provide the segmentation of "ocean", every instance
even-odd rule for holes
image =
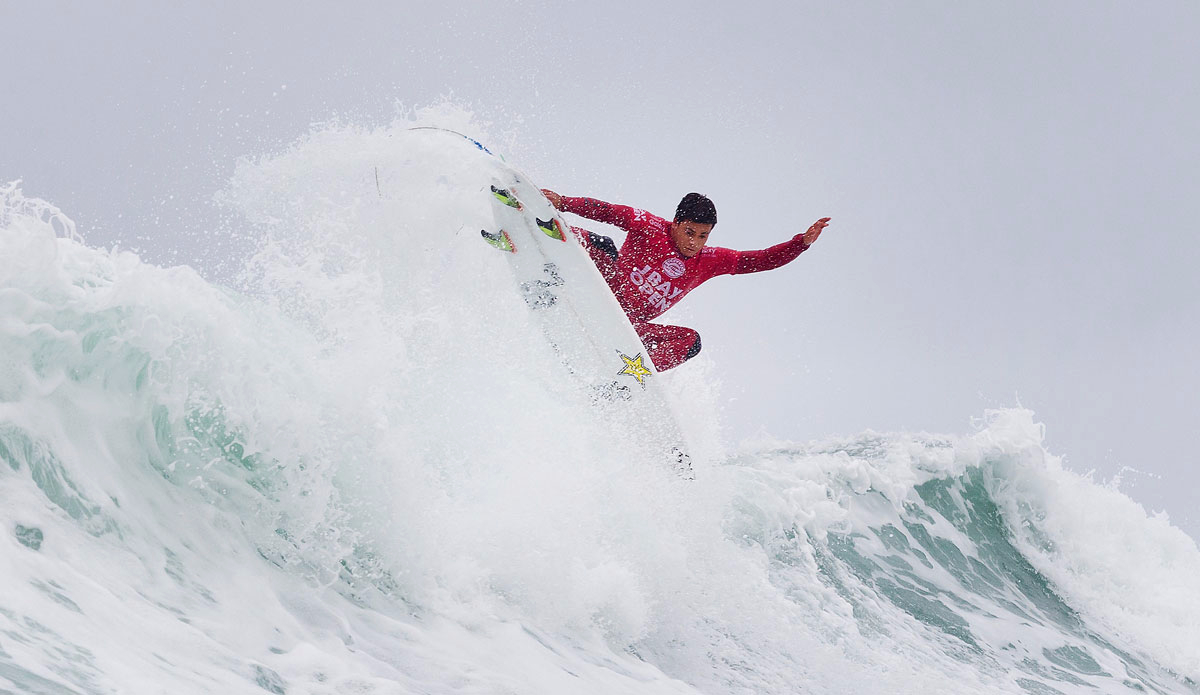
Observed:
[[[477,184],[462,150],[408,130],[416,124],[469,128],[435,112],[377,128],[323,125],[282,153],[242,162],[217,201],[255,245],[232,282],[216,283],[191,267],[156,267],[128,251],[90,247],[68,214],[9,183],[0,194],[0,693],[317,693],[328,694],[755,693],[1200,693],[1200,553],[1191,538],[1116,489],[1069,470],[1044,445],[1044,427],[1028,409],[988,410],[967,433],[866,432],[811,441],[721,441],[720,366],[704,358],[664,375],[675,416],[690,436],[695,480],[682,479],[576,394],[513,286],[504,256],[480,242],[471,223],[488,202],[466,194]]]

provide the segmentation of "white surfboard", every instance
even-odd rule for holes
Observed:
[[[588,391],[596,408],[661,444],[664,462],[677,468],[683,477],[693,477],[685,440],[658,382],[658,373],[643,345],[579,238],[528,177],[504,163],[480,143],[456,132],[486,155],[479,161],[489,169],[490,183],[478,193],[491,199],[493,227],[479,230],[478,243],[487,243],[508,257],[518,291],[562,361],[564,374]]]

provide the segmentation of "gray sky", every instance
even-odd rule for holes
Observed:
[[[712,281],[666,318],[696,327],[723,375],[728,435],[734,441],[761,430],[796,441],[869,429],[965,433],[986,408],[1020,403],[1037,411],[1052,451],[1102,480],[1129,466],[1121,487],[1152,509],[1167,508],[1176,523],[1198,537],[1200,369],[1195,358],[1200,340],[1200,7],[1196,2],[780,3],[769,11],[738,3],[399,3],[201,3],[0,2],[4,70],[0,75],[0,179],[24,178],[24,193],[50,200],[74,218],[92,245],[125,244],[153,263],[188,263],[220,278],[219,260],[238,255],[210,202],[240,158],[279,151],[320,121],[386,125],[400,104],[418,108],[448,96],[491,124],[491,133],[513,142],[508,159],[560,193],[600,197],[669,214],[682,194],[697,189],[715,198],[721,219],[711,243],[757,249],[788,238],[825,214],[834,222],[815,248],[788,268],[764,275]]]

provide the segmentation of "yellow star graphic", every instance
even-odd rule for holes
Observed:
[[[626,365],[618,373],[618,375],[628,375],[634,377],[643,388],[645,387],[645,379],[653,374],[650,368],[643,364],[643,358],[641,352],[632,358],[622,353],[618,349],[618,353]]]

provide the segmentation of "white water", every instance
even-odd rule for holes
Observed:
[[[682,481],[626,444],[626,438],[569,393],[497,254],[468,225],[475,203],[460,192],[471,166],[458,150],[405,129],[430,123],[486,136],[465,114],[441,110],[376,130],[335,127],[317,131],[277,157],[242,164],[222,198],[261,242],[236,292],[211,285],[190,268],[154,268],[128,253],[88,248],[65,215],[9,185],[0,216],[0,619],[0,693],[727,693],[1200,692],[1200,552],[1187,536],[1117,492],[1065,470],[1042,448],[1042,431],[1027,410],[989,412],[978,431],[956,436],[871,433],[804,444],[756,441],[727,452],[716,439],[719,365],[703,360],[665,375],[695,444],[696,481]]]

